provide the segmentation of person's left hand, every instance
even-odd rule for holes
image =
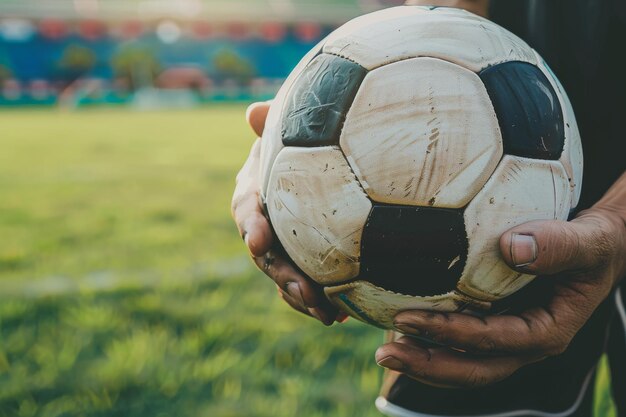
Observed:
[[[571,222],[553,221],[535,221],[513,228],[501,237],[500,246],[503,258],[510,266],[518,271],[542,276],[535,279],[553,280],[554,296],[546,305],[529,309],[518,315],[510,315],[479,317],[456,313],[447,314],[422,311],[405,311],[396,316],[394,325],[401,333],[425,337],[445,347],[428,348],[413,338],[405,336],[378,349],[376,359],[379,365],[405,374],[424,383],[442,387],[469,388],[484,386],[505,379],[523,366],[563,352],[576,334],[619,281],[626,273],[626,223],[615,209],[608,207],[595,207],[582,213]]]
[[[269,102],[251,104],[246,113],[246,118],[250,126],[258,137],[253,146],[246,162],[237,176],[231,209],[234,220],[254,262],[264,273],[274,281],[278,288],[279,295],[294,309],[304,314],[315,318],[328,327],[336,321],[343,324],[347,319],[347,315],[337,310],[326,297],[322,287],[306,276],[279,250],[274,245],[276,241],[270,222],[265,216],[261,204],[259,195],[260,185],[260,156],[261,140],[270,106]]]

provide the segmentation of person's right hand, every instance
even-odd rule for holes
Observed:
[[[307,277],[279,250],[274,245],[274,237],[272,229],[262,210],[259,193],[260,187],[259,176],[261,139],[270,105],[268,102],[251,104],[246,113],[246,119],[258,137],[253,145],[249,156],[236,178],[236,187],[233,197],[231,211],[241,236],[245,242],[256,265],[275,282],[282,297],[291,307],[305,314],[316,318],[326,325],[331,325],[334,321],[343,322],[347,317],[344,313],[340,313],[328,300],[325,296],[322,287],[317,284]]]

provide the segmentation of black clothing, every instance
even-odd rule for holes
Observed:
[[[626,0],[491,0],[491,19],[519,36],[539,52],[560,79],[572,102],[582,139],[585,163],[582,193],[578,211],[593,206],[626,169],[626,38]],[[387,380],[382,395],[388,402],[407,411],[390,415],[477,416],[510,413],[506,416],[592,416],[594,369],[601,355],[608,351],[612,367],[614,396],[620,408],[620,415],[626,415],[626,319],[616,308],[616,297],[612,294],[596,311],[563,354],[523,368],[504,381],[489,387],[472,390],[449,390],[430,387],[404,376],[393,375]],[[533,299],[550,293],[550,280],[536,280],[521,292],[522,298]],[[626,291],[622,291],[622,300],[626,300]]]
[[[540,53],[561,81],[573,105],[582,139],[585,163],[582,196],[578,208],[582,210],[593,205],[617,179],[626,168],[626,81],[626,0],[492,0],[491,19],[519,36]]]

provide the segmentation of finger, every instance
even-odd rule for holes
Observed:
[[[434,348],[428,349],[421,346],[415,340],[404,337],[395,342],[384,345],[376,351],[376,360],[379,365],[392,370],[401,372],[424,383],[440,387],[461,388],[476,388],[492,384],[505,379],[521,367],[534,361],[521,356],[489,357],[478,357],[468,354],[456,352],[445,348]]]
[[[343,324],[349,320],[349,316],[347,313],[343,312],[339,312],[335,320],[339,323]]]
[[[342,313],[338,313],[336,318],[332,321],[330,313],[327,318],[323,318],[319,311],[319,308],[310,308],[305,310],[301,306],[300,302],[294,298],[286,292],[278,288],[279,293],[281,297],[286,302],[294,309],[301,313],[311,317],[315,318],[321,322],[326,326],[330,326],[335,322],[342,324],[347,320],[347,316],[343,317]]]
[[[265,255],[270,249],[273,243],[273,232],[269,223],[260,210],[258,203],[253,207],[246,207],[242,208],[242,212],[246,214],[241,214],[244,219],[241,223],[240,232],[251,254],[256,257]]]
[[[586,313],[578,317],[568,305],[560,305],[561,298],[554,300],[556,314],[550,314],[547,309],[540,308],[529,310],[518,316],[510,315],[479,317],[456,313],[440,313],[420,311],[406,311],[397,315],[394,321],[395,327],[402,333],[426,338],[439,344],[482,355],[520,355],[541,357],[560,354],[566,347],[578,328],[585,320]]]
[[[233,217],[237,225],[240,234],[246,243],[253,256],[261,256],[269,250],[273,242],[273,233],[270,225],[263,213],[259,197],[258,173],[259,173],[258,165],[260,150],[260,140],[257,140],[252,147],[249,157],[241,170],[237,176],[236,185],[231,208]]]
[[[240,235],[247,245],[250,252],[254,257],[258,257],[262,256],[269,251],[273,243],[273,231],[267,219],[262,213],[257,194],[251,194],[234,204],[233,209],[233,216],[237,225]]]
[[[264,130],[266,118],[269,111],[270,106],[270,102],[258,102],[250,105],[246,112],[246,119],[258,137],[262,136]]]
[[[329,325],[334,322],[338,314],[337,310],[328,300],[325,296],[322,287],[313,282],[302,274],[288,261],[274,251],[269,250],[264,256],[254,258],[255,262],[260,269],[267,275],[278,285],[280,289],[288,294],[296,301],[300,308],[306,310],[313,316],[325,324]]]
[[[301,313],[312,317],[312,316],[309,312],[309,311],[302,307],[302,303],[301,300],[298,300],[293,297],[288,293],[277,286],[278,291],[281,298],[294,309]]]
[[[591,212],[569,222],[555,220],[545,221],[535,221],[520,225],[504,233],[500,240],[500,247],[503,258],[511,267],[522,272],[538,275],[550,275],[565,271],[581,271],[594,269],[611,259],[616,247],[615,241],[615,226],[604,218]]]

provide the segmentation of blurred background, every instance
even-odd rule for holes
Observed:
[[[72,108],[108,104],[125,104],[140,108],[185,107],[218,101],[267,99],[271,97],[299,58],[330,31],[352,17],[399,2],[372,0],[315,1],[299,0],[253,0],[249,1],[209,0],[1,0],[0,5],[0,64],[1,106],[34,105],[45,106],[56,105]]]
[[[296,313],[281,302],[272,283],[253,268],[228,211],[236,173],[243,162],[254,137],[244,120],[245,107],[252,101],[270,99],[297,61],[326,34],[352,17],[402,1],[362,0],[0,0],[0,416],[340,416],[378,416],[373,406],[381,376],[372,356],[383,340],[381,331],[353,322],[328,329]],[[612,412],[605,367],[598,374],[597,416],[609,416]]]

